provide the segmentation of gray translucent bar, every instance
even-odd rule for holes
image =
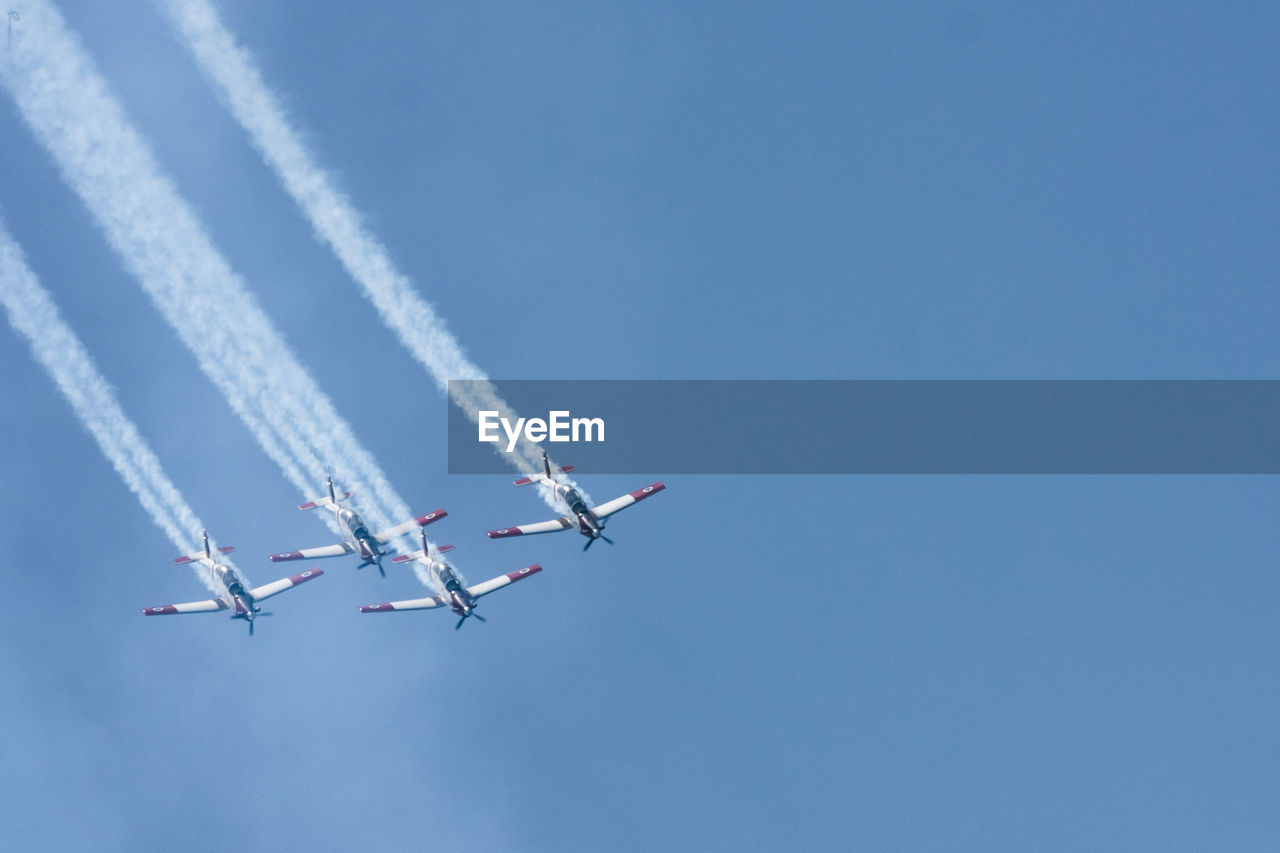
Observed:
[[[605,442],[541,443],[555,461],[575,464],[585,473],[630,474],[1280,474],[1280,380],[1164,381],[864,381],[578,380],[568,381],[492,380],[499,395],[522,417],[546,419],[552,410],[605,420]],[[492,443],[480,443],[474,416],[449,405],[449,473],[509,474],[513,468]]]

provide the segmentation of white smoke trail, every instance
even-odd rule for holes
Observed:
[[[473,395],[455,396],[455,402],[474,419],[477,409],[497,410],[514,421],[515,417],[480,369],[469,361],[432,306],[417,293],[408,277],[397,269],[385,247],[365,228],[352,204],[336,188],[328,173],[319,166],[288,121],[278,99],[265,84],[251,55],[237,44],[207,0],[164,0],[161,4],[205,75],[311,224],[322,241],[328,244],[400,341],[446,392],[448,379],[475,379]],[[518,461],[506,453],[500,454],[520,469],[542,471],[541,449],[521,436]],[[543,488],[541,493],[550,506],[556,507],[553,491]]]
[[[58,10],[44,0],[25,2],[21,28],[14,31],[13,46],[0,57],[0,77],[39,142],[50,151],[64,178],[93,214],[111,245],[255,437],[302,495],[312,496],[328,471],[364,496],[369,517],[380,529],[409,516],[409,509],[298,360],[242,281],[215,247],[200,222],[159,166],[76,36],[67,27]],[[429,586],[429,575],[418,573]]]
[[[190,553],[193,535],[204,527],[165,473],[158,460],[135,425],[124,412],[114,392],[27,263],[22,252],[0,220],[0,300],[14,329],[26,338],[33,355],[57,385],[79,419],[148,514],[182,554]],[[195,573],[212,592],[222,592],[198,563]]]

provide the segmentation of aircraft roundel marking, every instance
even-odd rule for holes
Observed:
[[[654,487],[650,486],[646,486],[640,491],[647,493],[652,491]]]
[[[505,534],[510,531],[507,530],[509,529],[502,529],[497,531],[498,534],[501,535]]]
[[[434,511],[433,513],[426,514],[425,518],[428,520],[434,519],[435,515]]]
[[[308,570],[300,574],[301,579],[302,578],[308,578],[312,575],[312,571]]]
[[[520,570],[519,569],[519,574],[526,574],[531,570],[527,567]]]

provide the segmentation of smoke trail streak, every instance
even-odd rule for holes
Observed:
[[[108,241],[228,401],[265,450],[302,494],[310,497],[330,467],[337,478],[364,496],[369,518],[380,528],[410,515],[407,506],[285,342],[237,273],[231,268],[129,120],[75,34],[68,29],[58,10],[44,0],[30,0],[23,9],[23,28],[0,60],[0,77],[39,142],[50,151],[64,178],[95,216]],[[429,575],[422,571],[418,577],[431,586]]]
[[[194,532],[205,528],[162,469],[159,461],[135,425],[124,412],[109,383],[103,377],[83,345],[26,262],[22,252],[0,220],[0,300],[14,329],[26,338],[33,355],[55,383],[77,416],[147,513],[183,555],[192,551],[190,544]],[[197,563],[196,574],[210,591],[220,594],[222,590]]]
[[[276,96],[267,88],[249,52],[238,46],[207,0],[165,0],[161,4],[206,76],[324,243],[328,244],[398,339],[446,392],[448,379],[476,379],[474,396],[465,393],[453,399],[474,421],[478,409],[496,410],[515,421],[514,414],[477,366],[470,362],[431,305],[417,293],[408,277],[396,268],[385,247],[363,225],[358,213],[312,156],[290,124]],[[525,470],[542,471],[541,450],[521,435],[518,454]],[[555,508],[554,492],[541,488],[544,499]],[[502,454],[518,468],[523,468],[510,454]]]

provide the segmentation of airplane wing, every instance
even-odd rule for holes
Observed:
[[[383,544],[412,530],[416,527],[424,527],[446,516],[447,512],[443,508],[374,534],[374,538]]]
[[[434,597],[383,603],[363,606],[359,608],[361,613],[391,612],[393,611],[431,609],[444,606],[445,602],[444,597],[439,595]]]
[[[258,601],[264,600],[325,573],[319,569],[313,569],[277,580],[249,591],[252,598]]]
[[[472,597],[479,598],[505,586],[540,572],[542,568],[539,564],[535,564],[494,578],[472,586],[467,591]]]
[[[446,600],[442,594],[433,597],[360,606],[360,613],[371,613],[431,609],[445,606]],[[510,584],[541,571],[541,565],[535,564],[519,570],[505,574],[473,586],[467,590],[472,597],[478,598]]]
[[[602,519],[630,506],[639,501],[649,497],[665,489],[664,483],[657,482],[617,498],[593,507],[592,511],[597,518]]]
[[[555,532],[573,527],[573,522],[567,517],[561,517],[553,520],[497,530],[488,531],[487,536],[492,539],[503,538],[521,535]]]
[[[269,555],[269,559],[274,562],[279,562],[340,556],[354,552],[354,547],[345,542],[343,543]]]
[[[145,608],[141,611],[145,615],[166,615],[217,611],[227,609],[228,605],[220,599],[201,601]]]

